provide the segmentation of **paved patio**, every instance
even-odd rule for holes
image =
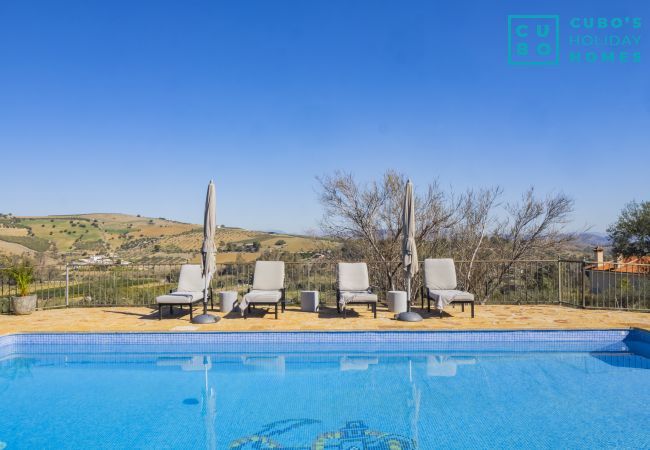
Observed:
[[[273,318],[273,313],[257,310],[248,319],[244,319],[237,313],[227,314],[218,324],[206,325],[195,325],[190,323],[187,308],[182,314],[178,311],[171,318],[166,311],[162,321],[157,320],[157,311],[144,307],[76,308],[38,311],[29,316],[0,315],[0,334],[18,332],[44,332],[51,331],[104,332],[127,331],[141,332],[160,331],[223,331],[354,330],[395,330],[399,329],[422,330],[487,329],[568,329],[621,328],[636,327],[650,330],[650,314],[633,312],[601,310],[584,310],[558,306],[511,306],[489,305],[476,307],[476,318],[471,319],[468,312],[461,312],[460,307],[448,309],[450,314],[441,319],[425,313],[423,322],[407,323],[394,320],[391,313],[380,307],[377,319],[373,319],[371,312],[362,307],[358,307],[348,313],[348,318],[344,319],[332,308],[323,309],[320,313],[301,312],[297,306],[290,306],[278,321]]]

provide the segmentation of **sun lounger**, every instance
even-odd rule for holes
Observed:
[[[471,305],[471,317],[474,318],[474,306],[475,304],[474,295],[468,292],[457,290],[457,281],[454,261],[451,259],[425,259],[424,264],[424,283],[421,294],[423,309],[426,298],[428,305],[428,311],[431,311],[431,301],[434,301],[441,318],[443,309],[450,304],[455,303],[460,304],[463,312],[466,304]]]
[[[156,297],[156,302],[158,306],[158,312],[159,320],[162,319],[162,310],[163,306],[169,306],[170,314],[173,314],[173,306],[189,306],[191,320],[193,317],[193,305],[204,300],[204,280],[202,273],[201,266],[193,264],[184,264],[181,267],[177,289],[168,294]],[[211,289],[208,289],[208,295],[212,305],[212,300]]]
[[[285,272],[284,262],[280,261],[257,261],[255,265],[253,283],[252,287],[239,303],[240,310],[245,319],[252,305],[266,305],[275,306],[275,319],[278,319],[278,305],[281,304],[282,313],[285,311],[285,290],[284,286]]]
[[[337,311],[343,313],[345,319],[348,305],[359,304],[365,304],[372,308],[375,319],[377,316],[377,295],[371,291],[366,263],[339,263],[337,273]]]

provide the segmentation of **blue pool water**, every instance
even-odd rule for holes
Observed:
[[[0,336],[0,449],[66,448],[351,449],[516,448],[650,448],[650,333],[634,330],[564,332],[454,332],[126,334],[62,334]]]

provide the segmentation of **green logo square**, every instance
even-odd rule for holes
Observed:
[[[559,15],[508,15],[508,63],[515,65],[554,65],[559,63]]]

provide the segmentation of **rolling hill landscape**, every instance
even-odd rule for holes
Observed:
[[[77,261],[99,255],[117,262],[156,264],[192,262],[199,262],[202,237],[202,226],[163,218],[154,218],[115,213],[85,214],[14,217],[10,214],[0,214],[0,256],[15,256],[24,255],[41,258],[50,263]],[[341,247],[341,242],[318,237],[295,235],[269,231],[255,231],[221,225],[216,232],[217,258],[218,262],[248,262],[256,260],[266,253],[281,252],[290,259],[305,260]],[[590,257],[595,245],[604,246],[608,251],[609,243],[607,236],[599,233],[582,233],[576,235],[572,242],[565,244],[564,256],[579,257]]]
[[[0,215],[0,254],[40,256],[50,261],[73,261],[97,255],[109,256],[116,261],[151,264],[178,263],[189,261],[198,261],[202,238],[202,226],[160,218],[153,218],[123,214],[98,213],[84,214],[19,217],[8,214]],[[221,226],[216,232],[216,243],[219,250],[217,258],[219,262],[254,261],[266,252],[282,252],[295,254],[297,259],[309,258],[338,246],[336,242],[321,238],[260,231],[252,231],[239,228]]]

